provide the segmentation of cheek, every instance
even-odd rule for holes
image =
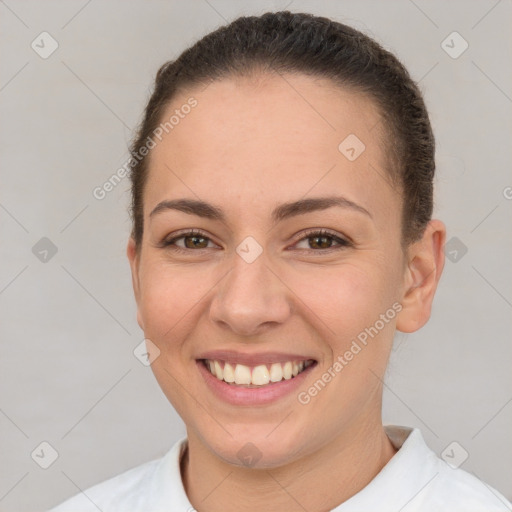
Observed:
[[[302,272],[295,277],[293,288],[304,304],[311,311],[322,321],[327,339],[334,338],[345,341],[355,336],[368,325],[372,325],[379,316],[391,306],[393,294],[393,287],[382,267],[373,263],[345,264],[341,266],[330,268],[316,269],[313,273]]]
[[[154,336],[156,340],[171,337],[176,337],[178,333],[182,334],[200,309],[198,305],[213,285],[207,280],[208,273],[199,275],[192,267],[188,269],[172,267],[161,262],[148,262],[141,278],[141,297],[139,309],[144,322],[146,337]]]
[[[366,254],[351,262],[331,266],[302,265],[292,268],[281,267],[280,276],[287,285],[281,289],[282,300],[294,304],[295,314],[315,327],[325,340],[335,340],[330,345],[337,343],[344,344],[376,321],[393,303],[396,291],[397,268],[388,261],[378,257],[374,254]],[[155,258],[147,258],[141,273],[141,292],[139,308],[144,324],[145,335],[156,342],[183,339],[199,325],[200,316],[205,314],[204,302],[212,300],[222,275],[212,267],[200,269],[196,266],[174,266]],[[168,349],[176,349],[179,344],[167,344]]]

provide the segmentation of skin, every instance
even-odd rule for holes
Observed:
[[[422,239],[403,250],[401,246],[401,192],[386,179],[385,138],[374,102],[358,93],[341,89],[330,82],[296,74],[223,79],[205,88],[192,88],[174,99],[163,120],[192,95],[199,103],[151,152],[150,171],[144,194],[144,237],[139,249],[131,238],[126,249],[132,272],[138,322],[145,334],[161,351],[151,366],[161,388],[186,423],[189,446],[181,466],[185,489],[194,508],[200,512],[274,510],[327,511],[342,503],[366,486],[396,452],[383,430],[381,417],[382,383],[395,331],[414,332],[426,323],[444,263],[445,224],[435,219],[429,223]],[[301,404],[294,393],[262,407],[231,406],[212,395],[194,361],[203,350],[228,349],[252,353],[271,351],[303,354],[319,362],[299,391],[306,391],[349,347],[358,334],[374,324],[396,302],[402,309],[307,405]],[[275,205],[300,199],[340,194],[368,210],[370,216],[351,208],[333,207],[292,217],[272,225],[270,214]],[[225,223],[171,210],[148,216],[160,201],[181,198],[200,199],[216,205],[225,212]],[[208,239],[183,254],[157,245],[172,234],[189,228],[203,230]],[[354,243],[343,247],[331,238],[326,249],[304,234],[310,228],[325,228]],[[264,252],[250,265],[236,253],[237,246],[249,235],[258,241]],[[337,148],[349,134],[355,134],[367,147],[352,163]],[[236,454],[250,441],[262,455],[252,468],[244,466]],[[185,239],[175,241],[184,249]]]

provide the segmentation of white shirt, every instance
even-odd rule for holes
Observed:
[[[335,508],[331,512],[497,512],[512,511],[512,504],[500,493],[463,469],[454,469],[427,447],[419,430],[405,427],[385,426],[386,433],[398,451],[370,483],[347,501]],[[50,512],[106,512],[194,512],[184,489],[180,472],[180,459],[186,446],[186,437],[176,442],[164,457],[145,463],[94,486],[76,495],[54,508]]]

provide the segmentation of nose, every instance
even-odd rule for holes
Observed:
[[[285,322],[290,316],[292,311],[290,291],[278,276],[277,272],[268,266],[268,260],[262,255],[250,264],[238,256],[234,255],[234,267],[218,285],[217,292],[212,299],[210,310],[210,320],[222,328],[240,336],[250,336],[257,335],[272,327],[276,327]]]

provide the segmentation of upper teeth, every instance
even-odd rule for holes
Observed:
[[[264,364],[252,367],[240,364],[235,365],[217,360],[205,360],[206,365],[210,372],[220,380],[230,383],[234,383],[240,385],[265,385],[271,382],[278,382],[283,379],[288,380],[297,375],[314,362],[312,360],[302,361],[289,361],[282,363],[274,363],[267,366]]]

